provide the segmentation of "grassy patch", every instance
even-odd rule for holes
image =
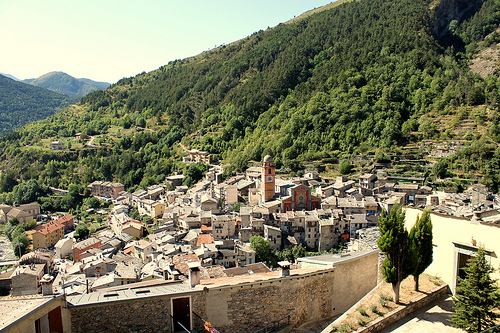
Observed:
[[[367,317],[369,316],[366,311],[366,310],[362,308],[358,308],[357,311],[363,316]]]

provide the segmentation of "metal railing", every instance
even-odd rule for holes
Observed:
[[[492,327],[483,331],[481,331],[481,333],[492,332],[500,332],[500,325],[499,325]]]
[[[177,322],[178,325],[187,332],[190,333],[192,332],[179,322]],[[174,327],[175,327],[174,317],[171,314],[170,316],[171,320]]]

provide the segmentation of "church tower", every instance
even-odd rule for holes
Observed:
[[[275,193],[275,168],[273,160],[270,155],[265,155],[262,165],[262,179],[261,183],[262,189],[262,197],[265,203],[266,202],[274,199]]]

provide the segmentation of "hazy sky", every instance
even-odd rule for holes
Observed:
[[[332,0],[199,0],[143,0],[0,0],[0,72],[12,75],[19,79],[35,78],[52,71],[63,71],[75,77],[113,83],[120,79],[156,69],[172,60],[193,56],[223,43],[227,44],[247,36],[258,30],[278,25],[306,11],[332,2]]]

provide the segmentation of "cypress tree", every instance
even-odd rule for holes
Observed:
[[[406,260],[407,260],[409,247],[409,235],[404,225],[405,213],[401,206],[394,205],[388,215],[383,211],[379,221],[380,237],[378,241],[378,245],[380,249],[386,256],[382,267],[382,271],[385,281],[392,284],[394,295],[394,302],[398,304],[399,300],[400,284],[410,273]]]
[[[464,279],[459,278],[456,294],[453,298],[455,308],[455,312],[452,316],[452,326],[474,332],[480,332],[495,325],[495,319],[499,316],[492,311],[499,303],[499,297],[498,288],[495,284],[495,280],[491,279],[490,274],[493,270],[490,265],[486,262],[484,249],[480,247],[475,257],[469,260],[464,270],[466,274]]]
[[[411,253],[409,261],[410,269],[414,278],[415,284],[415,291],[418,291],[419,283],[419,277],[432,262],[433,260],[433,248],[432,241],[433,237],[432,232],[432,225],[429,210],[425,210],[422,215],[423,216],[418,217],[415,224],[410,231],[409,237],[410,241],[410,248],[409,252]]]

